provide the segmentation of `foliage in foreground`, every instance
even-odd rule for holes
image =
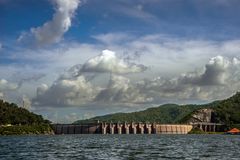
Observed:
[[[40,115],[38,115],[28,111],[28,110],[17,106],[16,104],[12,103],[5,102],[2,100],[0,100],[0,135],[9,135],[30,134],[50,134],[52,133],[52,129],[50,123],[50,121],[46,120]]]
[[[45,121],[41,115],[38,115],[28,111],[27,109],[19,107],[16,104],[12,103],[5,102],[2,100],[0,100],[0,125],[4,125],[8,124],[15,125],[26,125],[43,124],[50,124],[50,121],[46,120]]]
[[[43,124],[39,125],[20,125],[8,126],[0,127],[0,135],[14,135],[31,134],[52,134],[52,127],[51,129],[50,125],[46,124]]]

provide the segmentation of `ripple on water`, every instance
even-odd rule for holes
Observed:
[[[8,136],[0,137],[0,159],[32,159],[30,160],[39,159],[239,159],[240,147],[240,136],[218,135],[60,135],[58,136]]]

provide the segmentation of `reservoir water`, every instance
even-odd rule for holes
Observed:
[[[65,135],[47,136],[41,135],[43,136],[0,136],[0,159],[7,160],[15,159],[30,160],[48,159],[52,160],[57,159],[102,159],[142,159],[146,160],[151,159],[203,159],[217,160],[221,159],[226,160],[233,159],[240,160],[240,136],[224,135]]]

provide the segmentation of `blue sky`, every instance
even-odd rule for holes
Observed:
[[[157,33],[192,38],[198,38],[222,40],[227,39],[238,38],[239,34],[239,28],[240,21],[237,15],[240,13],[240,7],[239,2],[235,0],[228,1],[222,0],[215,0],[211,1],[203,0],[180,0],[176,1],[172,0],[148,1],[131,1],[117,0],[113,1],[95,0],[87,0],[89,1],[84,1],[76,12],[76,15],[73,20],[73,25],[69,30],[65,38],[72,39],[79,41],[90,41],[93,34],[113,32],[129,32],[137,35],[152,34]],[[29,30],[29,28],[39,26],[48,20],[51,19],[54,12],[54,9],[51,2],[47,0],[36,1],[26,0],[13,1],[11,0],[2,0],[1,5],[1,38],[6,40],[10,37],[14,38],[18,37],[21,32]]]
[[[59,121],[67,123],[79,119],[116,112],[126,112],[139,110],[165,103],[204,103],[228,97],[238,91],[240,75],[239,71],[240,33],[239,29],[240,25],[240,2],[236,0],[140,0],[133,1],[121,0],[42,0],[38,1],[30,0],[0,0],[0,97],[11,102],[22,104],[22,100],[26,101],[26,107],[32,111],[39,113],[54,121]]]

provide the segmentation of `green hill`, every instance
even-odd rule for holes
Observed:
[[[100,116],[85,120],[81,120],[74,122],[74,124],[83,123],[87,123],[96,122],[97,120],[105,122],[126,122],[134,122],[132,121],[139,122],[149,122],[168,123],[178,123],[179,121],[190,113],[197,109],[199,109],[205,107],[205,105],[184,105],[170,104],[166,104],[155,108],[150,108],[142,111],[129,113],[119,113],[111,114],[103,116]]]
[[[225,123],[226,124],[229,126],[235,124],[240,124],[240,92],[237,92],[236,94],[229,98],[225,100],[220,101],[219,103],[215,105],[214,109],[216,113],[216,121]]]
[[[41,115],[38,115],[31,112],[23,108],[18,107],[16,104],[5,102],[2,100],[0,100],[0,135],[19,134],[36,134],[47,133],[51,132],[50,121],[43,119]]]
[[[172,123],[186,123],[187,121],[195,111],[205,108],[210,108],[214,110],[214,122],[219,122],[227,124],[229,126],[233,124],[240,124],[240,93],[238,92],[233,96],[227,99],[219,101],[216,101],[208,104],[202,105],[186,105],[168,104],[162,105],[158,107],[152,108],[147,109],[142,111],[129,113],[119,113],[111,114],[103,116],[98,116],[90,119],[84,120],[75,121],[74,124],[85,123],[95,122],[99,120],[99,121],[108,122],[134,122],[132,121],[139,122],[150,122],[167,123],[171,124]]]

